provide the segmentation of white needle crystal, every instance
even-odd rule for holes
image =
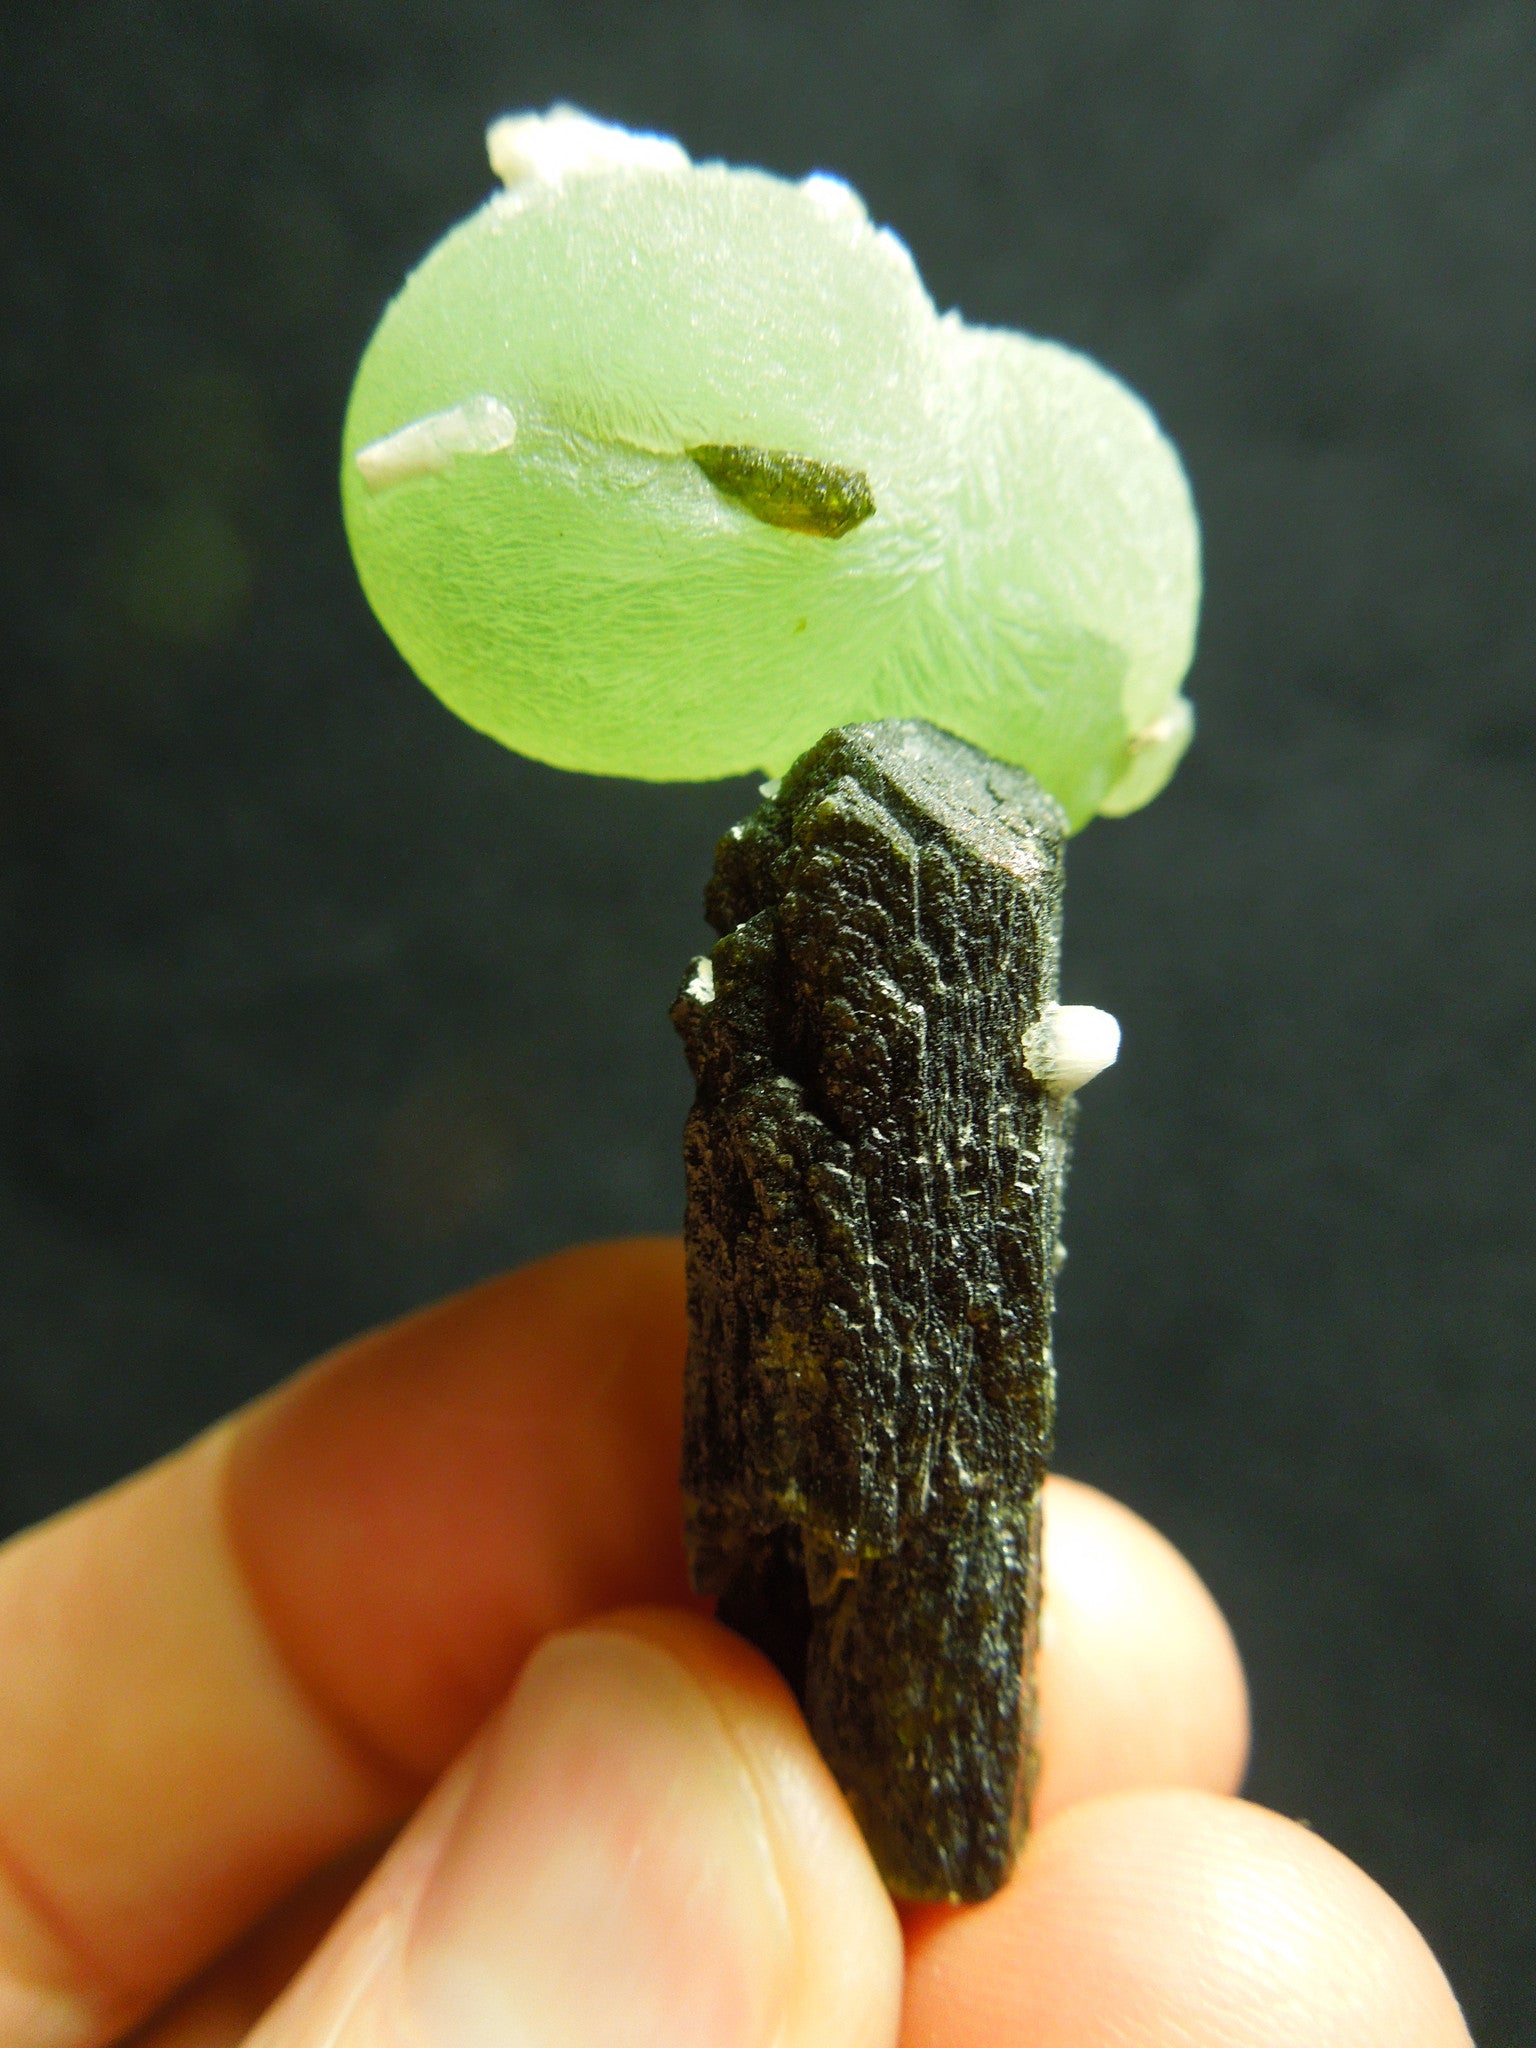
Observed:
[[[1035,1079],[1052,1094],[1062,1098],[1071,1095],[1117,1060],[1121,1035],[1118,1021],[1108,1011],[1089,1005],[1050,1005],[1024,1039],[1024,1062]]]

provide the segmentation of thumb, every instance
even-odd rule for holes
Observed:
[[[352,2048],[386,2039],[435,2048],[582,2048],[617,2042],[637,2048],[892,2048],[900,2009],[901,1943],[895,1915],[847,1808],[813,1747],[788,1691],[760,1657],[716,1625],[683,1614],[629,1614],[548,1639],[529,1661],[507,1704],[434,1794],[309,1964],[251,2036],[252,2048]]]

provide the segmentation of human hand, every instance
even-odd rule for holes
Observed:
[[[225,2048],[255,2026],[261,2048],[652,2048],[1299,2048],[1468,2048],[1446,1980],[1406,1918],[1362,1872],[1301,1827],[1234,1799],[1248,1740],[1242,1673],[1222,1619],[1190,1568],[1144,1523],[1087,1487],[1049,1483],[1041,1675],[1043,1768],[1035,1831],[1014,1882],[982,1908],[894,1910],[786,1689],[758,1655],[708,1619],[687,1591],[676,1504],[683,1313],[679,1247],[650,1241],[569,1252],[362,1339],[157,1468],[0,1550],[0,2048],[89,2048],[141,2023],[145,2048]]]

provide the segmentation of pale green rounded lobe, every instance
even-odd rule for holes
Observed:
[[[342,470],[347,531],[369,601],[413,668],[462,717],[521,752],[566,767],[656,780],[783,769],[831,725],[872,717],[918,714],[1032,770],[1080,824],[1137,778],[1136,801],[1152,793],[1146,730],[1168,715],[1191,652],[1198,595],[1197,530],[1179,462],[1142,405],[1102,370],[1066,350],[938,317],[902,245],[870,226],[855,197],[829,179],[795,185],[754,171],[684,166],[605,168],[500,194],[438,244],[387,311],[360,367],[346,423]],[[876,509],[837,539],[769,524],[717,489],[687,450],[722,446],[781,451],[864,476]],[[355,458],[419,421],[445,452],[370,488]]]

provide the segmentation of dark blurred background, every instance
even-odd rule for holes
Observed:
[[[487,192],[486,117],[559,97],[680,136],[696,154],[846,174],[909,242],[939,303],[1086,347],[1148,396],[1185,452],[1206,524],[1209,596],[1195,679],[1202,735],[1171,790],[1146,814],[1093,827],[1072,851],[1066,994],[1120,1015],[1124,1062],[1086,1097],[1060,1327],[1064,1468],[1119,1492],[1184,1546],[1233,1616],[1256,1690],[1254,1796],[1315,1824],[1399,1896],[1442,1954],[1484,2048],[1536,2039],[1536,1401],[1532,1401],[1533,858],[1536,854],[1536,13],[1526,0],[880,0],[880,5],[422,0],[13,0],[0,25],[6,435],[0,1030],[0,1516],[16,1526],[122,1474],[365,1323],[575,1238],[677,1225],[686,1076],[664,1010],[692,949],[711,844],[751,787],[647,788],[570,778],[511,757],[459,725],[404,671],[354,587],[335,504],[336,439],[352,368],[382,304],[429,242]]]

